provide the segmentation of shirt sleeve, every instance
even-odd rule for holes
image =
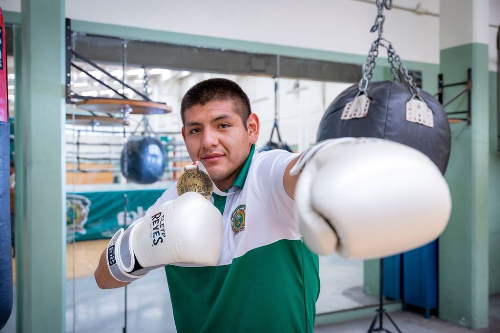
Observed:
[[[251,169],[252,177],[252,183],[254,190],[260,198],[274,214],[277,219],[285,221],[285,223],[290,223],[295,224],[294,213],[294,200],[289,197],[284,188],[283,178],[285,170],[288,165],[298,154],[294,154],[283,150],[272,150],[272,151],[260,153],[256,156]]]

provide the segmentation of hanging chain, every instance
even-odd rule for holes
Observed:
[[[391,43],[386,44],[388,45],[384,45],[389,53],[393,55],[394,59],[394,60],[399,68],[399,70],[403,75],[405,80],[408,84],[410,90],[412,94],[412,98],[416,96],[421,97],[419,96],[420,90],[418,86],[417,86],[412,77],[402,63],[400,58],[397,54]]]
[[[391,72],[393,76],[395,82],[400,82],[400,79],[398,73],[398,69],[396,68],[395,61],[395,59],[396,55],[391,46],[391,49],[387,48],[388,56],[388,61],[391,67]]]
[[[146,67],[143,67],[143,94],[147,96],[149,95],[149,77],[147,72]]]
[[[368,86],[371,81],[373,74],[373,70],[376,65],[376,59],[378,55],[378,47],[383,46],[388,51],[388,61],[391,67],[391,72],[396,82],[401,82],[398,73],[398,69],[403,75],[404,79],[407,83],[412,94],[412,98],[416,96],[419,97],[420,90],[407,70],[402,63],[400,58],[390,42],[383,38],[383,27],[385,20],[385,16],[384,9],[390,10],[392,7],[392,0],[376,0],[376,4],[378,11],[374,24],[370,30],[372,33],[378,31],[378,38],[372,43],[365,66],[363,76],[358,85],[359,91],[358,95],[362,93],[368,95],[367,90]]]
[[[368,86],[371,81],[373,73],[372,72],[376,65],[376,59],[378,55],[378,49],[380,41],[378,38],[377,40],[373,42],[370,50],[368,55],[364,70],[363,76],[359,83],[359,89],[360,93],[363,92],[367,96],[367,90]]]

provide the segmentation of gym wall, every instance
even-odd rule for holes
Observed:
[[[363,62],[374,36],[369,33],[375,13],[373,4],[350,0],[336,0],[333,6],[331,0],[316,0],[313,7],[308,1],[268,1],[262,0],[229,2],[222,0],[215,0],[207,2],[194,1],[154,0],[146,2],[139,2],[134,0],[112,1],[86,0],[88,1],[66,1],[66,17],[76,20],[186,34],[312,49],[344,53],[346,63],[352,54],[362,55]],[[392,41],[401,57],[407,60],[439,64],[439,17],[430,15],[416,15],[411,12],[396,9],[391,11],[384,27],[386,38]],[[420,3],[422,8],[435,15],[439,12],[439,1],[429,0],[404,0],[397,4],[405,7],[414,8]],[[20,12],[20,0],[12,0],[2,5],[6,11]],[[189,36],[179,36],[179,43],[188,43]],[[231,43],[233,49],[245,48],[245,44]],[[287,15],[279,15],[286,6]],[[263,53],[273,53],[268,49]]]
[[[498,65],[498,53],[497,36],[499,32],[500,16],[500,1],[490,1],[490,25],[488,33],[489,41],[489,113],[490,150],[489,163],[490,176],[489,197],[490,216],[489,231],[490,236],[489,243],[489,272],[489,290],[490,294],[500,293],[500,207],[499,203],[500,193],[500,150],[498,137],[499,133],[498,125],[498,118],[500,111],[498,103],[498,98],[499,88],[497,79]]]

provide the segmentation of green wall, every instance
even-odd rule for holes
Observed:
[[[498,150],[498,129],[497,125],[498,115],[497,96],[498,92],[497,79],[497,72],[489,72],[489,105],[490,115],[489,119],[490,139],[489,183],[489,204],[490,210],[489,231],[489,293],[492,294],[500,293],[500,154]]]
[[[439,303],[440,317],[454,323],[476,329],[488,326],[488,250],[489,236],[488,232],[489,218],[489,137],[489,110],[488,45],[474,43],[441,50],[441,71],[444,75],[444,84],[466,81],[468,68],[472,68],[472,79],[473,85],[471,101],[472,119],[471,126],[466,123],[451,124],[452,136],[452,149],[448,169],[445,176],[449,184],[452,197],[453,208],[449,224],[440,239],[439,248]],[[467,95],[463,95],[447,108],[447,112],[465,110],[467,106]],[[445,88],[444,95],[445,102],[461,90],[463,86]]]

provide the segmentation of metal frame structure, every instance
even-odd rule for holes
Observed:
[[[76,58],[90,65],[110,78],[116,81],[124,87],[128,88],[141,97],[145,101],[152,101],[149,97],[127,84],[123,80],[116,77],[94,62],[86,57],[75,51],[73,47],[73,32],[71,29],[71,19],[66,19],[66,63],[66,102],[69,104],[74,104],[73,99],[80,99],[82,100],[93,99],[93,97],[87,96],[81,96],[73,93],[71,89],[71,66],[82,72],[123,98],[123,99],[130,100],[128,97],[91,74],[73,62],[72,59]],[[125,67],[125,61],[126,57],[125,53],[125,49],[122,50],[122,66]],[[99,97],[99,99],[104,99],[103,97]]]
[[[471,108],[472,78],[471,67],[467,71],[467,81],[460,82],[448,84],[444,84],[443,74],[438,74],[438,94],[437,92],[438,99],[444,108],[449,105],[456,100],[461,96],[467,92],[467,109],[462,111],[445,112],[448,115],[458,115],[465,114],[465,117],[461,118],[452,117],[448,117],[451,124],[452,123],[456,123],[467,122],[469,126],[471,123]],[[459,86],[463,86],[464,85],[466,86],[462,90],[445,103],[443,101],[444,88]]]

